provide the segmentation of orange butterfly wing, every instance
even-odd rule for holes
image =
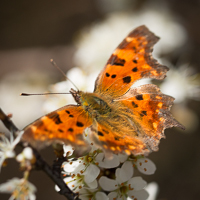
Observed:
[[[142,139],[145,143],[151,149],[155,151],[158,150],[158,146],[160,139],[164,137],[164,129],[172,127],[178,127],[184,130],[184,127],[177,121],[173,117],[169,110],[173,104],[174,98],[170,96],[163,94],[157,86],[152,84],[146,84],[148,85],[143,85],[139,87],[132,89],[123,96],[118,99],[117,98],[117,102],[122,104],[127,107],[132,116],[133,121],[138,125],[138,137]]]
[[[135,134],[135,136],[131,135],[127,135],[127,132],[124,132],[124,134],[120,134],[117,130],[111,130],[103,124],[101,123],[97,123],[97,125],[92,127],[93,134],[91,134],[91,137],[94,142],[99,148],[103,148],[105,152],[106,152],[109,157],[109,152],[116,153],[122,153],[124,152],[129,155],[131,153],[135,155],[142,154],[146,154],[150,152],[150,148],[140,139],[142,138],[137,138]]]
[[[94,92],[102,96],[117,110],[118,116],[116,121],[114,121],[114,114],[103,121],[99,121],[97,127],[95,140],[96,144],[103,147],[105,150],[117,153],[122,152],[137,154],[146,154],[153,150],[158,150],[158,145],[161,138],[164,137],[164,129],[175,126],[184,129],[184,128],[180,123],[175,120],[169,111],[172,104],[175,98],[162,94],[157,86],[151,84],[138,87],[130,90],[130,88],[134,82],[142,78],[165,79],[168,68],[158,63],[152,56],[153,45],[160,39],[152,33],[144,26],[140,26],[131,32],[116,49],[108,61],[106,65],[96,80]]]
[[[65,142],[66,144],[70,144],[75,147],[88,148],[86,143],[83,137],[83,130],[88,127],[93,123],[90,117],[89,119],[88,113],[85,112],[81,106],[71,105],[67,105],[42,117],[31,124],[24,129],[25,134],[23,135],[23,139],[31,144],[36,147],[41,148],[52,143],[57,142]]]
[[[164,137],[164,129],[172,127],[178,127],[184,130],[184,127],[177,121],[173,117],[169,110],[173,103],[174,99],[173,97],[161,93],[159,88],[155,85],[151,84],[147,84],[130,90],[124,95],[118,98],[113,100],[113,108],[116,108],[116,113],[113,112],[112,114],[103,120],[99,119],[96,126],[93,125],[92,131],[97,134],[92,135],[95,143],[100,147],[102,147],[107,151],[118,153],[125,152],[128,154],[132,154],[136,155],[143,154],[147,154],[152,151],[157,151],[160,139]]]
[[[94,92],[96,93],[100,93],[104,95],[110,95],[114,98],[122,95],[126,93],[134,82],[142,78],[148,78],[161,79],[165,78],[168,68],[160,64],[154,59],[153,59],[151,54],[153,45],[160,39],[151,32],[144,26],[140,26],[132,31],[122,42],[116,49],[99,75],[95,83],[95,87]]]

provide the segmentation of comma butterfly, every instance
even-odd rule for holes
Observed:
[[[144,26],[140,26],[131,32],[129,34],[116,49],[109,59],[107,63],[96,79],[94,93],[89,93],[72,89],[70,91],[78,105],[67,105],[42,117],[26,127],[25,126],[23,139],[36,147],[42,147],[56,142],[60,142],[72,145],[81,152],[85,147],[89,146],[83,137],[83,133],[86,128],[90,129],[92,133],[93,141],[106,152],[122,153],[123,152],[136,155],[141,154],[148,154],[149,152],[158,150],[158,146],[160,139],[164,137],[164,129],[174,127],[184,128],[179,122],[175,120],[169,110],[173,103],[174,99],[173,97],[163,94],[157,86],[152,84],[148,84],[135,88],[130,88],[134,82],[142,78],[152,78],[161,80],[166,77],[166,72],[170,69],[160,64],[152,57],[153,45],[160,39]]]

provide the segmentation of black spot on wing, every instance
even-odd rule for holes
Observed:
[[[70,111],[66,110],[64,111],[69,114],[70,114]]]
[[[106,73],[106,77],[109,77],[111,75],[108,73]]]
[[[138,63],[137,60],[134,59],[133,61],[136,65]]]
[[[134,108],[137,108],[139,106],[133,101],[132,100],[132,104]]]
[[[100,136],[104,136],[104,134],[100,131],[99,131],[96,133]]]
[[[73,132],[73,128],[69,128],[68,130],[69,132]]]
[[[127,76],[123,78],[123,82],[126,83],[130,83],[131,81],[131,76]]]
[[[57,115],[56,118],[54,118],[55,123],[57,124],[61,124],[62,122],[60,119],[59,115]]]
[[[116,74],[114,74],[110,77],[112,78],[116,78]]]
[[[120,66],[124,66],[125,62],[126,62],[125,59],[122,59],[120,58],[116,55],[112,55],[108,61],[107,64]]]
[[[52,113],[51,113],[48,115],[47,116],[51,119],[57,124],[63,123],[62,122],[58,113],[54,112]]]
[[[137,72],[138,70],[137,66],[136,68],[135,66],[132,70],[133,72]]]
[[[124,65],[126,61],[123,59],[119,59],[119,58],[112,64],[115,65],[120,66],[124,66]]]
[[[143,115],[147,116],[147,111],[142,111],[140,114],[141,117],[145,116]]]
[[[116,136],[113,138],[117,141],[121,140],[120,139],[120,137]]]
[[[137,100],[143,100],[143,95],[137,95],[135,96]]]
[[[85,125],[81,122],[77,121],[76,125],[79,127],[83,127]]]

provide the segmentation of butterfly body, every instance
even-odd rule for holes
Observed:
[[[85,111],[87,111],[92,118],[99,118],[101,116],[105,116],[103,117],[109,116],[110,112],[111,112],[111,108],[105,99],[94,93],[89,93],[79,92],[80,94],[80,99],[81,105]]]
[[[87,149],[88,145],[83,136],[83,133],[87,127],[91,130],[91,136],[94,143],[107,152],[134,154],[148,154],[149,152],[158,150],[158,146],[160,139],[164,137],[164,129],[175,126],[184,129],[182,125],[174,119],[170,112],[170,108],[173,104],[174,98],[162,93],[158,87],[152,84],[148,84],[135,88],[131,88],[132,84],[136,81],[142,78],[152,78],[161,80],[165,78],[168,68],[158,63],[151,55],[153,45],[160,39],[152,33],[144,26],[140,26],[131,32],[116,49],[97,78],[95,84],[95,88],[93,93],[72,90],[71,88],[70,92],[74,98],[78,105],[67,105],[42,117],[31,124],[24,129],[23,140],[27,141],[37,147],[41,147],[57,142],[70,144],[79,150]]]
[[[110,97],[105,97],[101,96],[96,93],[85,93],[81,91],[82,92],[76,92],[81,96],[79,97],[80,101],[80,106],[84,111],[88,113],[88,116],[92,119],[93,131],[96,127],[96,130],[98,130],[96,123],[98,123],[105,126],[107,129],[114,130],[119,134],[117,135],[122,135],[121,131],[122,132],[126,134],[127,129],[131,129],[127,132],[134,132],[133,129],[133,122],[131,116],[128,115],[128,109],[126,106],[120,105],[119,106],[119,102],[115,102],[114,99],[108,98]],[[99,133],[100,137],[102,135],[103,137],[103,133]],[[123,129],[126,129],[126,131],[123,132]]]
[[[84,110],[88,115],[88,117],[93,120],[90,127],[94,134],[92,135],[94,142],[95,140],[96,145],[102,146],[104,144],[104,148],[108,147],[104,142],[104,136],[109,137],[110,141],[115,140],[113,141],[126,140],[133,138],[137,138],[139,134],[138,124],[134,122],[134,118],[132,117],[133,113],[129,108],[109,96],[105,97],[100,94],[96,93],[86,93],[81,91],[77,91],[75,96],[78,101],[80,108]],[[118,148],[125,148],[121,145],[119,145]],[[114,148],[115,144],[110,145]],[[102,139],[99,142],[99,136]]]

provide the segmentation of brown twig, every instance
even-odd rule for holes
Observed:
[[[0,119],[8,130],[13,133],[15,133],[19,130],[14,124],[11,120],[9,115],[6,115],[0,107]]]

